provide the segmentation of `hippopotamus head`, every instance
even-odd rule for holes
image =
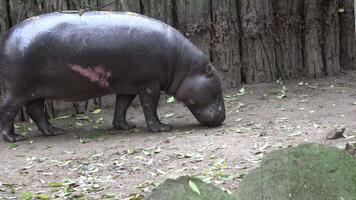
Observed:
[[[220,125],[225,119],[225,109],[222,91],[221,81],[217,71],[210,62],[206,61],[198,65],[198,66],[191,68],[189,73],[181,83],[175,95],[176,98],[184,103],[193,114],[200,124],[205,125],[210,127],[214,127]]]

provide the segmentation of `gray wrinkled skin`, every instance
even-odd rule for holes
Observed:
[[[31,18],[11,28],[3,39],[0,49],[0,74],[4,91],[0,112],[0,130],[5,140],[9,142],[14,142],[25,139],[20,135],[15,133],[13,128],[14,118],[20,107],[25,106],[29,115],[45,135],[54,135],[63,134],[63,130],[53,127],[44,112],[44,100],[48,98],[71,101],[79,101],[110,94],[117,94],[113,124],[115,128],[127,130],[136,127],[133,123],[126,121],[126,111],[137,94],[139,95],[144,112],[148,129],[153,132],[170,131],[173,127],[160,123],[157,114],[157,106],[161,90],[184,102],[200,123],[209,126],[217,126],[225,120],[225,111],[221,88],[221,82],[214,67],[210,63],[206,56],[181,34],[176,30],[168,25],[154,19],[133,13],[107,12],[88,12],[81,15],[77,13],[64,13],[56,12]]]

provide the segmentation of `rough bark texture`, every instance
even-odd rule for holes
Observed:
[[[324,66],[323,62],[321,40],[322,42],[322,24],[320,23],[322,20],[321,8],[320,4],[322,0],[309,0],[305,7],[305,26],[304,45],[305,55],[304,53],[305,65],[307,72],[308,77],[313,78],[320,78],[323,74],[323,70]]]
[[[0,4],[0,40],[2,37],[9,28],[10,26],[9,16],[8,9],[8,2],[6,1],[1,1]]]
[[[273,5],[275,11],[274,16],[276,28],[275,42],[276,54],[276,61],[277,71],[278,75],[284,79],[288,79],[295,78],[299,77],[303,75],[303,47],[302,43],[303,15],[303,1],[297,0],[275,0]]]
[[[204,52],[219,71],[226,86],[238,87],[242,82],[248,84],[272,81],[278,79],[290,79],[304,76],[314,78],[336,74],[341,69],[356,69],[356,52],[354,6],[354,0],[230,0],[1,0],[0,5],[0,37],[4,34],[10,27],[32,16],[54,11],[73,10],[79,10],[83,12],[91,10],[120,11],[130,11],[144,14],[165,22],[177,28]],[[57,102],[48,101],[46,105],[47,112],[52,116],[58,114],[57,107],[64,107]],[[88,102],[72,104],[75,112],[86,111]],[[94,100],[94,107],[101,106],[101,98]]]
[[[338,14],[338,0],[309,0],[305,2],[305,33],[304,37],[305,51],[305,65],[308,77],[313,77],[317,78],[326,75],[335,75],[340,69],[340,32]]]
[[[214,66],[216,66],[225,82],[226,85],[235,87],[241,83],[241,66],[242,68],[240,53],[240,36],[239,19],[237,7],[237,1],[229,0],[212,0],[212,20],[211,35],[212,43],[211,54],[211,60]]]
[[[340,69],[340,55],[339,57],[340,49],[340,33],[338,13],[338,0],[329,0],[324,2],[323,7],[323,13],[322,15],[324,19],[323,32],[323,39],[322,43],[323,47],[323,55],[325,66],[325,75],[335,75]]]
[[[204,0],[206,1],[196,0],[176,0],[175,2],[176,20],[175,24],[178,29],[196,45],[199,46],[202,51],[210,58],[210,43],[211,39],[210,28],[211,15],[210,9],[211,9],[210,5],[210,1]]]
[[[243,78],[247,84],[255,83],[268,82],[277,78],[276,67],[276,59],[274,37],[275,26],[273,16],[273,7],[272,0],[266,0],[262,1],[258,0],[241,0],[241,8],[242,38],[242,59],[243,67],[242,65]]]
[[[174,25],[173,12],[173,0],[141,0],[142,4],[141,12],[146,15],[162,21],[170,25]]]
[[[356,22],[354,17],[354,13],[353,2],[349,0],[340,0],[340,4],[339,6],[341,10],[339,10],[340,30],[340,55],[341,67],[344,69],[356,69],[356,46],[355,33],[356,35],[355,24]]]

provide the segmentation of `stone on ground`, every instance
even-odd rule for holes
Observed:
[[[239,200],[339,200],[356,199],[356,158],[343,150],[324,145],[312,144],[304,144],[296,147],[278,150],[268,155],[264,158],[260,167],[250,172],[241,182],[236,195]]]
[[[156,188],[146,200],[237,200],[232,196],[218,188],[210,184],[205,183],[202,181],[196,178],[186,176],[176,179],[170,179],[166,181]]]

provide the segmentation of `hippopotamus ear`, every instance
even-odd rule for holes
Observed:
[[[206,65],[203,69],[203,73],[207,74],[209,77],[213,76],[214,74],[214,72],[211,64],[210,63]]]

